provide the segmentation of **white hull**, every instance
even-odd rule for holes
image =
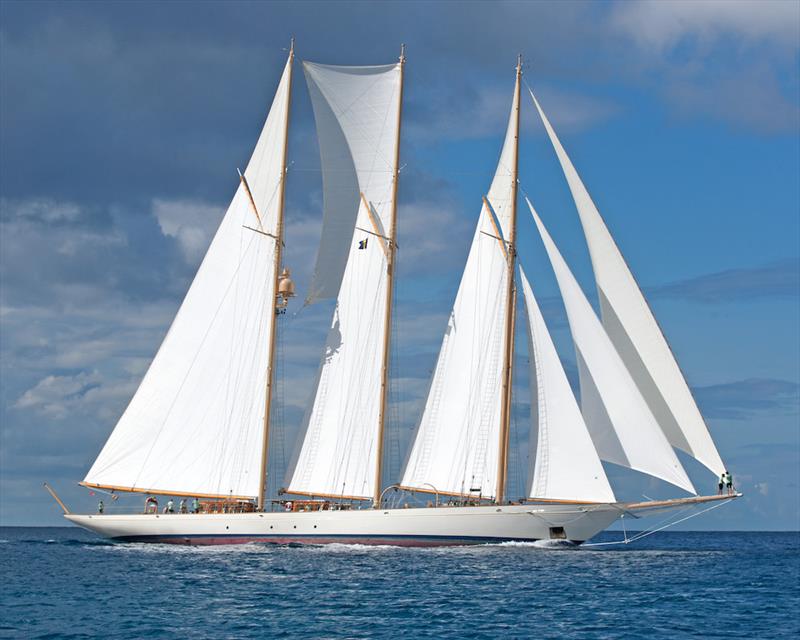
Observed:
[[[126,542],[152,542],[182,544],[239,544],[251,542],[318,544],[339,543],[380,544],[403,546],[429,546],[473,544],[565,538],[577,543],[587,540],[610,525],[623,511],[616,505],[529,504],[525,505],[484,506],[334,511],[244,513],[232,514],[184,514],[64,515],[73,523],[110,539]]]

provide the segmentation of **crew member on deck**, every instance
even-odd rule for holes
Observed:
[[[196,497],[194,497],[192,503],[192,512],[195,513],[199,513],[200,508],[199,501]]]
[[[166,508],[167,513],[174,513],[174,502],[171,498],[167,503]]]
[[[98,504],[98,512],[99,514],[103,514],[104,510],[104,504],[103,500],[100,500]]]
[[[723,493],[723,487],[725,483],[726,475],[726,471],[722,473],[719,479],[718,486],[718,495],[722,495]]]
[[[732,475],[726,470],[723,475],[728,495],[732,495],[734,492],[733,486]]]
[[[186,499],[182,498],[180,501],[179,505],[179,509],[180,513],[184,514],[187,513],[187,506]]]

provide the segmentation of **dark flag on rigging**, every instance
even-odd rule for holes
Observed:
[[[358,249],[361,250],[366,249],[368,244],[368,238],[364,238],[366,239],[359,241],[358,245]]]

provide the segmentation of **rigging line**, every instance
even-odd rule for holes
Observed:
[[[652,530],[647,530],[636,535],[628,539],[626,533],[626,539],[619,541],[591,543],[585,543],[581,546],[604,546],[624,544],[629,544],[648,536],[708,512],[731,502],[733,498],[731,498],[708,507],[698,512],[690,514],[685,517]]]

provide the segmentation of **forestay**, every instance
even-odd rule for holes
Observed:
[[[528,318],[528,327],[531,398],[531,427],[529,483],[529,497],[536,498],[574,500],[592,502],[614,502],[615,498],[569,383],[526,275],[520,266],[520,277]]]
[[[502,377],[507,281],[507,260],[505,239],[509,229],[517,130],[513,115],[517,105],[515,97],[505,140],[495,176],[481,211],[453,308],[450,315],[423,412],[401,480],[401,486],[419,490],[487,498],[496,497],[498,453],[502,403]]]
[[[384,343],[388,256],[390,249],[392,207],[400,91],[400,64],[376,67],[335,67],[304,63],[314,108],[321,153],[325,199],[325,218],[311,298],[317,299],[339,291],[312,400],[304,420],[302,436],[286,475],[287,492],[320,496],[369,498],[374,496],[380,420],[382,353]]]
[[[137,391],[84,480],[85,485],[172,494],[255,497],[259,494],[260,456],[263,433],[264,400],[269,354],[268,336],[274,317],[274,257],[279,209],[279,192],[282,179],[290,66],[287,62],[269,114],[244,174],[257,209],[257,216],[241,182],[174,320]]]
[[[671,444],[690,454],[717,475],[723,474],[724,466],[706,425],[672,352],[631,272],[584,185],[532,91],[531,95],[555,150],[575,202],[588,245],[596,280],[603,324],[605,329]]]
[[[575,279],[530,202],[526,199],[540,234],[557,279],[566,310],[579,364],[582,412],[597,451],[601,459],[646,473],[671,483],[691,493],[695,493],[693,486],[638,388]]]

